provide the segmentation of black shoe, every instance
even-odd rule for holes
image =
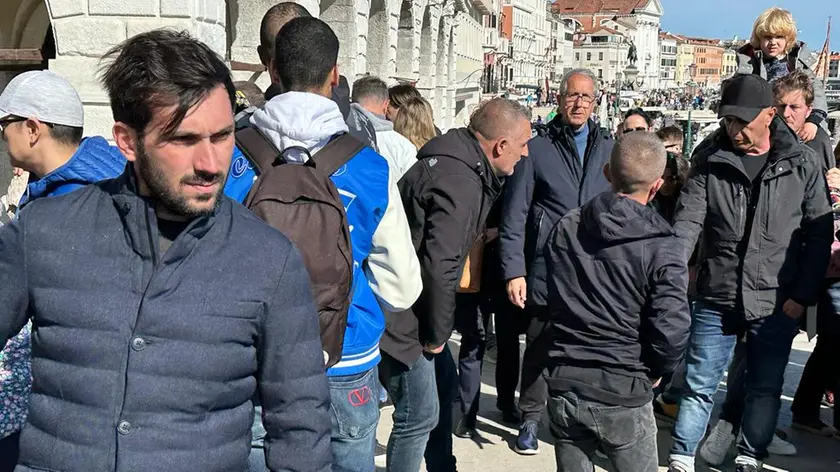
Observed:
[[[462,418],[458,423],[453,433],[457,437],[466,439],[470,439],[474,438],[477,434],[474,426],[470,426],[465,418]]]
[[[497,404],[497,408],[502,414],[502,419],[503,423],[519,425],[522,417],[520,409],[515,405],[507,407],[503,407]]]

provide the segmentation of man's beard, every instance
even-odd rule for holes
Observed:
[[[167,183],[167,177],[165,171],[158,167],[154,161],[149,156],[141,144],[137,151],[138,172],[148,188],[151,197],[156,199],[167,211],[175,215],[190,219],[210,215],[220,203],[224,192],[224,185],[225,175],[221,173],[213,173],[199,172],[183,177],[178,185],[185,184],[206,184],[219,183],[219,190],[214,194],[203,195],[196,198],[200,201],[213,201],[213,205],[206,208],[199,208],[192,206],[188,198],[178,192],[179,188],[170,188]]]

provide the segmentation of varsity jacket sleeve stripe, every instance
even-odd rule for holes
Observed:
[[[29,301],[25,258],[24,223],[25,213],[22,213],[20,219],[0,227],[0,301],[0,340],[3,345],[23,328],[27,321],[27,309]]]
[[[329,472],[331,468],[329,394],[319,331],[318,314],[312,300],[308,274],[298,251],[288,244],[288,254],[274,294],[266,306],[258,343],[259,376],[258,385],[263,411],[263,421],[266,431],[265,452],[268,468],[272,471],[296,471]]]
[[[408,310],[419,297],[423,287],[418,258],[413,245],[408,221],[398,188],[393,178],[394,170],[389,165],[388,203],[384,214],[372,237],[372,245],[365,269],[369,282],[369,286],[380,301],[384,309],[393,312]]]

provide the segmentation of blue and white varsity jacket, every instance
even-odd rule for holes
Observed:
[[[376,366],[380,360],[379,343],[385,324],[383,309],[395,312],[409,309],[423,291],[419,264],[411,239],[410,231],[396,183],[396,174],[385,159],[370,148],[365,147],[331,176],[344,204],[350,230],[354,266],[351,302],[341,361],[327,371],[327,376],[341,376],[362,373]],[[325,146],[335,135],[346,133],[348,129],[337,105],[330,99],[309,93],[288,92],[272,98],[263,110],[256,111],[251,118],[251,125],[258,127],[280,151],[293,146],[305,148],[313,155]],[[226,195],[242,203],[257,176],[253,167],[239,150],[235,149],[225,190]],[[307,158],[305,153],[291,149],[283,155],[289,160],[303,163]]]

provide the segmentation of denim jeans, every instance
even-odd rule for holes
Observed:
[[[375,468],[374,460],[376,441],[376,430],[379,418],[378,394],[380,386],[376,367],[360,374],[328,377],[330,387],[332,432],[331,437],[331,449],[333,457],[333,472],[373,472]]]
[[[428,354],[421,355],[410,368],[383,352],[379,368],[380,378],[394,404],[393,425],[387,447],[387,458],[386,467],[388,472],[419,472],[430,433],[438,423],[439,415],[439,403],[435,375],[434,357]]]
[[[584,400],[569,392],[559,393],[552,392],[548,402],[548,408],[551,425],[551,432],[555,439],[555,453],[558,472],[591,472],[595,469],[591,460],[599,444],[608,457],[615,472],[658,472],[657,433],[656,423],[651,402],[638,407],[610,406],[596,402]]]
[[[442,352],[434,356],[435,378],[439,403],[439,414],[438,423],[430,433],[424,455],[428,472],[456,472],[456,460],[453,454],[453,417],[457,411],[459,402],[458,379],[458,372],[452,355],[448,345],[444,345]]]
[[[713,406],[713,399],[739,338],[746,334],[746,354],[745,405],[741,428],[742,435],[737,446],[740,454],[762,460],[768,455],[766,449],[772,439],[780,406],[783,377],[793,339],[798,330],[798,322],[784,314],[780,308],[770,316],[757,320],[745,321],[741,312],[724,310],[698,301],[694,306],[689,344],[686,356],[686,384],[680,403],[678,417],[673,430],[673,445],[670,452],[671,456],[693,457],[699,443],[704,436]]]
[[[374,460],[376,440],[376,429],[379,418],[378,396],[380,386],[377,374],[377,368],[353,375],[328,377],[331,400],[331,448],[333,459],[333,472],[371,472],[375,470]],[[261,407],[257,405],[254,424],[252,428],[252,447],[249,459],[251,472],[267,472],[263,446],[265,432],[261,420]]]

